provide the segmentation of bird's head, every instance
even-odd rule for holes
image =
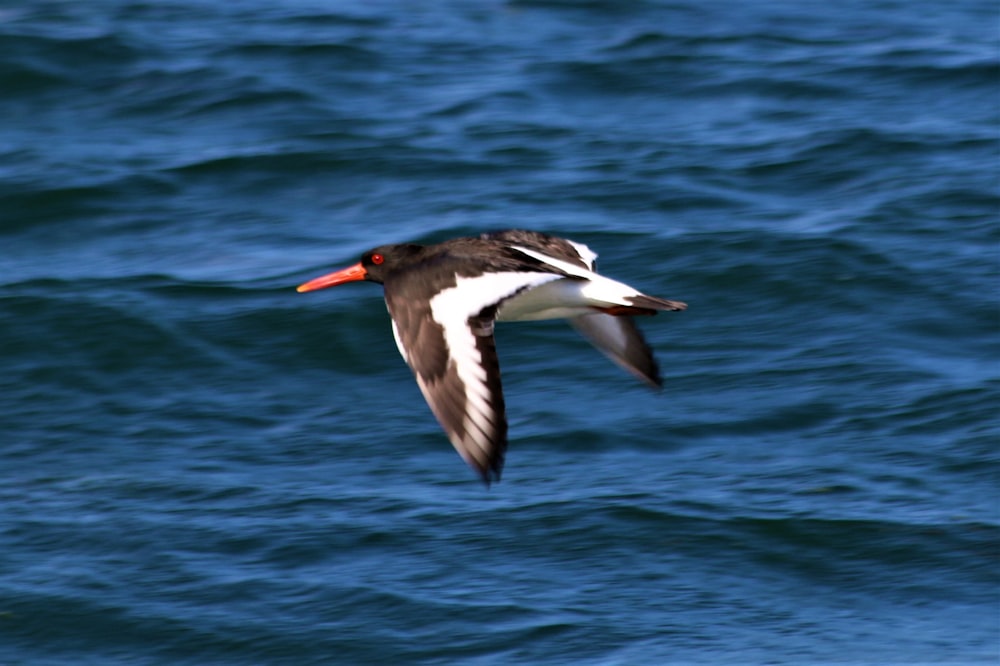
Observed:
[[[297,287],[297,292],[307,292],[335,286],[349,282],[360,281],[370,281],[382,284],[388,274],[397,269],[424,249],[423,246],[412,244],[397,244],[378,247],[363,254],[360,261],[353,265],[313,279]]]

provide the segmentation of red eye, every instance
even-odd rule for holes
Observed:
[[[371,262],[374,264],[379,265],[384,262],[384,256],[380,254],[373,254],[371,257]]]

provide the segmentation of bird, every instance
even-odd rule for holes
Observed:
[[[506,456],[508,427],[494,332],[495,322],[565,318],[580,334],[610,359],[654,389],[663,386],[657,363],[633,317],[686,309],[686,303],[651,296],[596,272],[596,254],[584,244],[537,231],[512,229],[453,239],[430,245],[410,243],[382,245],[364,253],[358,263],[299,284],[297,292],[308,292],[357,281],[382,283],[393,335],[400,354],[412,371],[425,400],[456,451],[487,485],[500,480]]]

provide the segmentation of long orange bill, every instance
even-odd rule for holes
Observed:
[[[321,276],[302,284],[297,287],[297,292],[307,292],[326,288],[349,282],[364,280],[367,275],[367,271],[360,262],[358,264]]]

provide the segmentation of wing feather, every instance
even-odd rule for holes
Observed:
[[[654,388],[663,387],[657,363],[650,348],[631,316],[616,316],[600,313],[594,313],[568,319],[571,325],[600,351],[617,364]]]
[[[392,284],[386,283],[386,301],[400,353],[414,372],[419,387],[432,411],[457,451],[468,464],[476,470],[487,485],[501,476],[507,444],[507,423],[494,332],[497,307],[506,299],[525,290],[563,277],[557,273],[504,272],[488,273],[473,277],[454,276],[453,285],[441,290],[428,301],[394,289]]]

